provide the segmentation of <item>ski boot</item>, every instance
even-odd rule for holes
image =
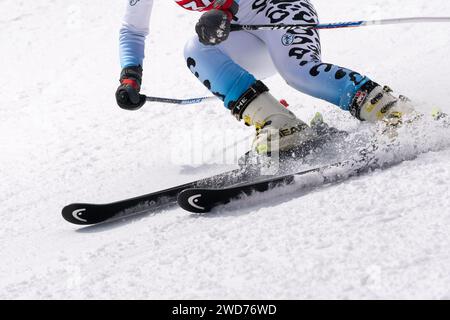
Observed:
[[[304,122],[299,119],[280,102],[275,99],[269,92],[268,88],[260,81],[258,81],[248,89],[231,107],[232,114],[239,120],[243,120],[247,126],[254,126],[256,130],[256,134],[252,146],[252,151],[260,155],[269,155],[280,152],[287,151],[305,144],[312,140],[316,137],[315,132]]]
[[[411,105],[409,99],[403,96],[395,97],[392,93],[393,91],[387,86],[382,87],[375,82],[369,81],[361,87],[361,88],[356,94],[350,107],[350,111],[352,115],[361,120],[371,122],[383,121],[390,126],[397,126],[402,124],[406,120],[411,121],[419,115]]]

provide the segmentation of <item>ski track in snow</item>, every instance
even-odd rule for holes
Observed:
[[[417,298],[450,299],[450,164],[449,131],[426,128],[421,142],[403,140],[401,152],[408,154],[415,150],[433,150],[382,172],[378,170],[343,182],[305,191],[297,185],[237,201],[208,215],[191,215],[177,208],[97,227],[80,228],[67,224],[60,216],[61,207],[71,202],[107,202],[143,194],[229,169],[230,165],[200,165],[202,159],[190,155],[192,149],[205,145],[203,162],[229,144],[251,134],[250,130],[240,124],[217,102],[192,106],[148,105],[138,112],[127,112],[116,107],[114,98],[119,72],[117,49],[118,30],[123,7],[121,2],[80,0],[76,4],[47,0],[34,1],[4,0],[0,17],[2,51],[0,83],[7,98],[0,101],[0,218],[0,299],[39,298],[103,298],[189,298],[198,299],[227,298],[280,299],[319,298],[348,299]],[[438,106],[450,113],[448,84],[450,43],[449,25],[392,26],[322,32],[324,60],[359,70],[409,96],[424,108]],[[183,43],[192,35],[197,14],[185,12],[169,1],[156,1],[144,69],[143,92],[160,96],[191,97],[208,94],[186,68],[182,56]],[[322,22],[412,16],[450,16],[450,2],[442,0],[365,1],[343,0],[338,3],[315,0]],[[266,81],[275,95],[290,100],[292,110],[307,120],[320,110],[328,122],[342,129],[357,130],[362,125],[345,113],[327,104],[295,92],[276,75]]]

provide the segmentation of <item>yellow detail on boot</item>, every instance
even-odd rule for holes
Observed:
[[[389,118],[401,118],[403,115],[403,113],[399,111],[394,111],[389,114]]]
[[[371,113],[373,111],[377,104],[372,104],[372,103],[366,107],[366,111],[369,113]]]
[[[268,150],[268,145],[266,144],[261,144],[256,146],[256,152],[259,154],[267,154]]]
[[[439,108],[435,107],[433,107],[431,113],[432,117],[435,119],[440,119],[438,118],[442,115],[442,111]]]
[[[385,115],[385,114],[380,111],[378,111],[376,115],[376,118],[378,121],[383,119]]]
[[[383,120],[388,126],[395,127],[400,125],[403,123],[402,120],[403,113],[398,111],[396,111],[389,113],[388,116],[383,119]],[[384,115],[385,114],[380,113],[380,114]]]
[[[320,112],[316,112],[315,116],[311,119],[310,124],[310,126],[314,126],[318,124],[323,123],[324,121],[322,114]]]
[[[251,126],[252,124],[252,120],[250,116],[249,115],[245,115],[243,121],[244,119],[244,123],[248,126]]]
[[[265,126],[266,122],[261,122],[263,123],[258,122],[254,124],[255,127],[257,131],[259,131]]]
[[[391,119],[396,118],[401,118],[403,114],[403,113],[398,111],[394,111],[390,113],[388,113],[388,109],[386,108],[382,108],[381,110],[377,112],[376,116],[378,120],[381,120],[386,117],[387,118]]]
[[[248,115],[245,115],[243,119],[244,121],[247,126],[251,126],[254,125],[257,131],[261,130],[265,125],[266,123],[265,121],[261,122],[259,122],[253,123],[253,122],[252,118]]]

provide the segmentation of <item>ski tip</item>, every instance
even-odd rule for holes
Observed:
[[[79,225],[89,225],[97,223],[105,220],[99,216],[99,212],[98,208],[94,211],[93,208],[98,206],[86,204],[71,204],[63,208],[62,213],[63,218],[67,221],[74,224]]]
[[[212,208],[208,204],[206,194],[206,190],[201,189],[189,188],[191,189],[186,189],[180,192],[177,199],[178,205],[185,210],[194,213],[205,213],[210,212]]]

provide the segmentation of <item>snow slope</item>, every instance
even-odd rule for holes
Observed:
[[[234,120],[219,102],[183,107],[159,104],[149,105],[137,112],[126,112],[115,106],[114,93],[118,80],[117,37],[124,1],[0,0],[1,57],[0,61],[2,97],[0,101],[0,299],[87,298],[185,298],[204,299],[221,298],[290,299],[311,298],[417,298],[450,299],[450,153],[448,131],[427,132],[417,148],[434,150],[388,170],[369,174],[305,193],[293,188],[253,198],[249,208],[241,201],[208,216],[191,215],[179,209],[170,209],[155,215],[145,215],[123,222],[92,228],[78,228],[65,222],[60,215],[61,207],[72,202],[107,202],[146,193],[231,168],[233,155],[228,153],[226,162],[220,157],[223,146],[250,135],[251,131]],[[391,26],[322,32],[324,59],[363,72],[411,97],[425,108],[436,105],[449,112],[450,26],[440,24]],[[186,68],[182,56],[183,42],[193,34],[193,24],[199,15],[181,10],[171,1],[156,1],[147,51],[143,92],[161,96],[190,97],[208,94]],[[336,1],[314,0],[323,22],[410,16],[450,16],[450,2],[443,0],[396,0]],[[276,76],[266,81],[274,94],[290,101],[293,111],[306,120],[319,110],[331,124],[344,129],[356,129],[361,125],[347,114],[327,104],[295,92]],[[244,141],[235,151],[237,155],[247,147]]]

